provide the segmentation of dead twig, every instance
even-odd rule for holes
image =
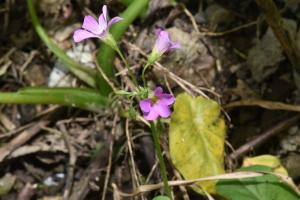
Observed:
[[[112,157],[114,141],[116,133],[116,129],[118,118],[119,120],[118,115],[116,111],[113,121],[113,123],[111,133],[112,138],[110,143],[109,150],[108,164],[106,170],[106,174],[105,178],[103,191],[101,200],[105,200],[106,196],[107,188],[110,176],[112,161]]]
[[[278,102],[262,100],[252,99],[246,99],[248,100],[244,100],[233,102],[223,106],[223,108],[227,109],[230,108],[245,106],[257,106],[271,110],[282,110],[296,112],[300,112],[300,105],[295,105]]]
[[[296,116],[289,118],[279,123],[267,130],[260,134],[259,135],[259,136],[247,143],[238,148],[236,151],[232,152],[229,156],[232,160],[236,160],[236,159],[250,151],[264,142],[270,138],[278,134],[282,131],[289,127],[295,123],[300,119],[300,115],[296,115]]]
[[[213,91],[209,89],[202,87],[198,87],[187,81],[181,78],[175,74],[164,67],[158,62],[156,62],[153,66],[157,69],[164,72],[168,77],[179,85],[184,90],[188,93],[192,95],[193,93],[192,91],[206,98],[210,98],[202,91],[206,91],[211,93],[217,97],[218,97],[219,99],[220,95]],[[138,47],[135,45],[129,42],[125,41],[124,43],[128,46],[137,51],[143,56],[146,58],[147,56],[147,54]]]
[[[36,192],[37,186],[38,186],[37,184],[25,183],[27,184],[23,187],[18,195],[17,200],[31,200],[34,195]]]
[[[183,199],[186,200],[190,200],[186,187],[182,185],[180,185],[179,188],[183,195]],[[178,180],[182,180],[182,178],[179,172],[175,169],[173,170],[174,174]]]
[[[5,6],[6,12],[4,14],[3,30],[3,33],[6,33],[7,32],[10,19],[10,13],[12,4],[11,6],[11,0],[7,0],[6,2],[5,0]]]
[[[99,62],[95,62],[96,66],[102,77],[108,84],[112,89],[115,94],[117,90],[117,89],[114,84],[107,76],[102,69],[101,65],[100,67],[98,63]],[[94,60],[96,60],[96,55],[94,55]]]
[[[184,13],[188,16],[191,22],[193,27],[197,34],[197,35],[202,36],[206,36],[217,37],[222,36],[239,31],[245,28],[247,28],[256,25],[258,22],[258,20],[253,21],[242,25],[222,32],[208,32],[210,31],[204,32],[199,30],[197,23],[191,12],[184,6],[183,7]]]
[[[14,138],[8,143],[2,147],[0,149],[0,162],[1,162],[9,155],[15,150],[19,147],[24,144],[37,134],[42,128],[44,126],[45,126],[51,122],[47,121],[41,121],[39,122],[38,122],[34,125],[26,130],[25,130],[19,134],[19,135]]]
[[[14,47],[12,48],[0,58],[0,64],[1,64],[8,59],[10,55],[14,53],[17,49]]]
[[[297,72],[299,75],[300,73],[300,54],[297,48],[295,39],[291,37],[291,35],[284,29],[281,16],[280,13],[273,0],[256,0],[257,5],[261,8],[265,15],[266,20],[268,24],[269,24],[281,45],[283,49],[294,68]]]
[[[256,20],[251,22],[250,22],[234,28],[221,32],[202,32],[198,34],[201,36],[207,36],[214,37],[218,37],[233,33],[241,30],[255,25],[258,24],[258,20]]]
[[[16,127],[16,126],[8,117],[8,116],[1,112],[0,113],[0,124],[1,122],[4,127],[5,128],[10,131],[15,129]]]
[[[107,164],[105,161],[106,161],[107,156],[109,153],[109,148],[108,143],[104,143],[102,147],[97,152],[94,159],[91,162],[85,171],[83,172],[82,177],[79,181],[74,184],[72,192],[69,199],[72,200],[83,200],[89,192],[90,190],[89,183],[91,179],[94,179],[99,172],[99,168],[100,168]]]
[[[30,54],[23,65],[20,67],[20,73],[23,74],[23,73],[27,67],[32,61],[34,58],[38,53],[38,51],[34,50],[30,52]]]
[[[134,160],[134,156],[132,146],[132,139],[129,132],[129,121],[130,120],[126,119],[125,126],[125,131],[127,139],[127,142],[130,158],[132,171],[135,183],[135,186],[140,186],[139,181],[136,170],[136,165]]]
[[[183,5],[183,10],[184,12],[189,18],[195,31],[196,31],[196,33],[200,35],[201,33],[198,27],[195,19],[190,11],[184,6]]]
[[[128,86],[131,91],[137,91],[137,90],[134,84],[131,80],[126,74],[120,72],[122,72],[126,69],[123,68],[119,59],[116,59],[115,64],[115,66],[119,73],[121,73],[122,79],[127,86]],[[127,73],[127,68],[126,71]]]
[[[31,123],[26,124],[20,127],[18,127],[5,133],[0,135],[0,139],[7,138],[7,137],[11,137],[19,132],[23,131],[24,130],[35,125],[35,122],[31,122]],[[58,110],[56,109],[60,109],[60,106],[54,105],[40,112],[35,116],[31,119],[34,120],[38,120],[38,118],[40,118],[46,115],[51,113],[52,112]]]
[[[66,129],[65,125],[61,123],[61,124],[58,125],[61,133],[69,154],[69,161],[67,169],[67,175],[66,182],[64,190],[63,195],[64,200],[68,200],[71,192],[73,183],[74,175],[74,169],[76,162],[77,158],[77,154],[75,148],[72,146],[70,138]]]
[[[26,124],[13,130],[7,132],[0,135],[0,139],[5,139],[3,138],[11,137],[19,132],[23,131],[24,130],[29,128],[30,127],[34,126],[36,124],[34,123],[28,123],[30,124]]]
[[[145,181],[145,184],[147,184],[150,180],[153,175],[159,164],[159,160],[156,159],[156,160],[149,173]],[[164,154],[163,155],[164,157]]]
[[[237,179],[248,178],[262,176],[263,174],[264,173],[252,172],[236,172],[234,173],[230,173],[219,175],[201,178],[189,180],[168,181],[169,186],[179,186],[192,185],[196,183],[205,181],[214,180],[220,180]],[[118,190],[116,185],[114,183],[114,191],[116,192],[116,196],[131,197],[132,197],[148,192],[163,188],[163,183],[161,182],[157,184],[142,185],[140,186],[135,190],[131,193],[125,193]]]

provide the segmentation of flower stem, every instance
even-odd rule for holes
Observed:
[[[138,83],[133,73],[133,72],[130,67],[127,61],[122,53],[118,47],[116,50],[122,60],[126,67],[128,71],[128,73],[129,75],[136,87],[138,87]]]
[[[142,78],[144,86],[145,89],[147,86],[146,80],[145,77],[145,73],[146,69],[150,66],[150,64],[148,61],[147,63],[144,67],[142,73]]]
[[[158,130],[153,122],[150,122],[150,124],[152,132],[153,139],[156,151],[157,156],[159,160],[160,168],[161,175],[163,179],[164,188],[164,192],[168,195],[170,199],[172,199],[171,195],[171,191],[169,185],[168,186],[168,181],[167,172],[163,157],[159,141],[159,137]]]

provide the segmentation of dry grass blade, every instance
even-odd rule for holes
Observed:
[[[228,156],[233,160],[235,160],[241,156],[245,154],[256,147],[275,135],[280,133],[283,130],[291,126],[298,121],[299,121],[300,117],[300,115],[297,115],[282,121],[278,123],[274,126],[261,133],[261,134],[252,140],[251,140],[237,149],[237,150],[233,152]]]
[[[0,113],[0,123],[2,123],[2,124],[5,128],[6,129],[10,131],[15,129],[16,127],[16,125],[11,121],[7,115],[1,112]]]
[[[74,169],[76,162],[77,158],[77,154],[76,149],[72,146],[71,141],[71,139],[68,133],[66,128],[63,124],[59,124],[59,128],[62,134],[63,138],[63,139],[68,150],[69,156],[69,161],[67,171],[67,177],[63,195],[64,199],[68,199],[72,189],[74,177],[74,173],[75,169]]]
[[[235,173],[231,173],[214,176],[207,177],[203,178],[188,180],[169,181],[169,186],[176,186],[191,185],[200,182],[211,180],[217,180],[236,179],[249,178],[261,176],[263,175],[263,173],[253,172],[237,172]],[[163,183],[161,182],[162,183],[145,185],[140,186],[135,190],[131,193],[126,193],[119,191],[117,191],[117,194],[121,196],[127,197],[131,197],[139,195],[143,193],[148,192],[162,188],[163,188]],[[117,189],[115,187],[115,192]]]
[[[280,174],[274,173],[269,173],[272,174],[278,177],[279,178],[288,185],[300,196],[300,192],[299,188],[295,184],[292,179],[293,178],[288,177],[290,176],[285,176]]]
[[[112,162],[114,141],[115,139],[117,123],[119,118],[117,114],[117,112],[115,112],[116,114],[114,116],[112,129],[111,133],[112,137],[109,147],[109,152],[108,163],[106,171],[106,175],[104,185],[103,191],[101,199],[104,200],[105,200],[106,196],[107,189],[109,180],[111,173]]]
[[[0,162],[1,162],[9,155],[15,150],[19,147],[24,144],[34,136],[41,130],[43,126],[45,126],[50,122],[48,121],[41,121],[37,123],[35,123],[37,124],[27,129],[22,132],[8,143],[2,147],[0,149]]]
[[[133,177],[134,179],[135,185],[137,186],[141,185],[139,183],[138,175],[137,177],[136,165],[134,159],[134,155],[132,145],[133,147],[132,143],[132,139],[131,136],[129,132],[129,121],[130,120],[126,119],[125,126],[125,130],[127,141],[128,148],[129,152],[131,165]]]
[[[187,93],[192,94],[192,91],[206,98],[210,98],[202,91],[206,91],[214,95],[218,98],[220,97],[220,95],[213,91],[209,89],[202,87],[198,87],[187,81],[181,78],[161,65],[160,63],[156,62],[153,66],[157,69],[163,72],[172,80],[178,84],[181,88],[187,92]],[[125,41],[124,43],[130,47],[132,49],[139,52],[142,56],[147,57],[147,54],[134,44]]]
[[[295,105],[278,102],[268,101],[264,100],[248,99],[247,100],[235,101],[237,102],[230,103],[222,107],[227,108],[229,108],[245,106],[257,106],[268,109],[273,110],[283,110],[296,112],[300,112],[300,105]]]

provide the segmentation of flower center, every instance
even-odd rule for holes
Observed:
[[[155,96],[151,98],[151,103],[154,104],[159,100],[159,98]]]

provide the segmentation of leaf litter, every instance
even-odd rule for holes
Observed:
[[[268,94],[274,94],[281,89],[271,91],[273,80],[283,80],[293,85],[293,77],[291,70],[287,70],[289,65],[280,45],[271,30],[264,24],[259,24],[215,37],[210,37],[209,33],[218,33],[238,27],[250,21],[254,21],[261,15],[249,16],[233,9],[232,4],[239,6],[239,2],[231,3],[225,6],[218,1],[204,1],[203,5],[190,1],[186,1],[187,9],[192,12],[192,17],[201,16],[201,20],[196,20],[199,29],[204,36],[198,35],[189,18],[180,8],[167,3],[162,7],[155,5],[151,8],[149,18],[145,25],[140,21],[134,23],[123,39],[124,44],[128,42],[135,43],[146,52],[150,50],[148,38],[158,24],[167,27],[172,37],[183,46],[182,50],[161,60],[161,66],[175,75],[171,77],[169,73],[162,74],[155,68],[147,75],[153,81],[163,85],[166,81],[175,95],[191,88],[181,86],[182,81],[173,78],[178,76],[197,88],[205,87],[220,94],[221,98],[214,99],[224,105],[240,99],[253,98],[258,101],[249,108],[233,107],[228,112],[230,118],[227,142],[236,141],[236,138],[242,137],[239,142],[233,142],[233,148],[237,148],[258,135],[265,127],[265,121],[279,120],[271,110],[271,118],[264,118],[267,111],[256,106],[271,107],[276,110],[285,107],[298,109],[299,93],[294,86],[291,92],[278,99],[272,99]],[[36,134],[25,134],[30,128],[1,138],[1,154],[1,179],[11,176],[2,199],[22,199],[23,194],[32,192],[32,196],[42,199],[61,200],[65,190],[65,178],[69,169],[74,167],[73,184],[69,199],[96,199],[102,192],[107,164],[113,117],[110,111],[105,111],[95,114],[71,108],[54,109],[44,116],[38,116],[38,114],[51,108],[51,106],[24,106],[0,105],[0,112],[7,117],[8,122],[0,120],[0,129],[1,135],[30,123],[39,123],[49,119],[49,124],[42,126]],[[42,86],[49,82],[58,60],[52,55],[34,33],[28,18],[24,19],[17,33],[16,28],[0,26],[1,31],[7,28],[6,39],[1,46],[0,87],[1,91],[14,91],[24,85]],[[77,28],[76,23],[81,16],[81,12],[98,12],[92,2],[84,1],[84,9],[72,1],[42,0],[39,6],[41,20],[51,35],[63,49],[86,65],[91,62],[97,45],[94,41],[85,43],[82,47],[73,47],[69,33]],[[131,193],[134,189],[133,178],[124,127],[119,123],[116,135],[112,157],[112,165],[107,194],[107,199],[112,199],[113,193],[119,190]],[[294,161],[299,159],[298,130],[299,126],[295,125],[285,130],[282,136],[272,138],[268,144],[253,150],[250,154],[276,154],[283,162],[288,172],[297,182],[299,175]],[[148,176],[155,162],[145,160],[153,160],[154,154],[150,151],[143,151],[143,144],[152,145],[148,129],[140,122],[130,121],[134,155],[138,175]],[[299,33],[295,24],[299,8],[291,1],[281,1],[293,15],[289,19],[288,31],[299,44]],[[69,166],[70,153],[62,135],[52,131],[59,130],[58,122],[65,123],[70,144],[76,151],[77,160],[73,166]],[[14,16],[21,13],[26,13],[26,2],[21,0],[17,10],[10,10],[10,24],[21,24]],[[149,191],[159,189],[162,185],[156,185],[152,189],[146,187],[138,192],[146,199],[150,199],[153,194]],[[130,64],[137,66],[141,66],[140,55],[138,52],[135,57],[130,57]],[[64,86],[80,85],[74,78],[67,78]],[[154,168],[154,174],[149,181],[156,184],[159,180],[158,171]],[[32,50],[38,52],[29,62],[27,67],[22,67],[30,55]],[[119,3],[112,2],[114,12],[120,11]],[[239,131],[241,126],[248,128],[249,135],[243,135],[244,131]],[[238,163],[234,166],[227,162],[225,168],[237,168]],[[262,28],[260,36],[256,36],[257,27]],[[163,147],[168,152],[165,135]],[[280,116],[285,116],[290,113],[282,110]],[[170,167],[169,173],[172,178],[174,169]],[[225,148],[225,156],[232,150]],[[69,76],[68,72],[63,71],[63,76]],[[215,98],[211,93],[207,93],[208,97]],[[249,3],[251,9],[256,8],[253,4]],[[243,36],[237,45],[237,38]],[[281,90],[288,90],[285,84]],[[276,104],[275,100],[286,104]],[[116,187],[110,187],[112,183],[116,183]],[[10,55],[4,55],[14,49]],[[178,181],[177,185],[186,184]],[[0,8],[5,5],[1,1]],[[144,45],[139,45],[140,40]],[[32,187],[36,189],[24,189]]]

